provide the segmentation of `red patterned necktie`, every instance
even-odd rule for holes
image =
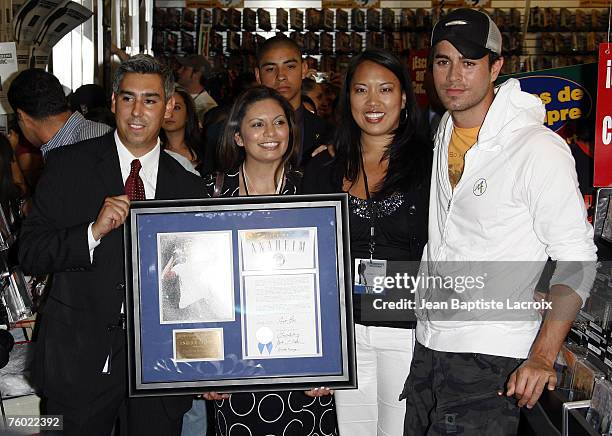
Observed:
[[[131,170],[129,175],[125,183],[125,193],[128,197],[130,201],[141,200],[145,200],[145,194],[144,185],[142,180],[139,175],[140,170],[142,165],[138,159],[134,159],[131,163]]]

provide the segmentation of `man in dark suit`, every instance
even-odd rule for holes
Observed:
[[[169,117],[174,106],[172,73],[148,55],[137,55],[123,62],[117,70],[113,85],[112,107],[118,127],[114,132],[52,152],[37,189],[32,213],[24,222],[21,238],[20,259],[23,269],[32,274],[54,273],[53,285],[41,314],[34,369],[35,377],[46,403],[44,413],[63,415],[65,435],[109,435],[118,415],[126,416],[130,435],[179,435],[183,413],[190,408],[191,397],[127,399],[125,334],[123,324],[125,279],[124,274],[122,227],[128,213],[131,199],[199,198],[205,190],[201,179],[187,172],[171,157],[160,150],[158,135],[164,118]]]
[[[307,63],[303,62],[299,46],[292,39],[280,34],[266,40],[257,50],[257,67],[255,71],[256,78],[259,83],[276,90],[287,99],[294,109],[296,114],[296,120],[301,130],[302,148],[298,164],[303,167],[319,145],[330,143],[329,126],[321,119],[304,108],[301,99],[302,80],[305,78],[308,67]]]

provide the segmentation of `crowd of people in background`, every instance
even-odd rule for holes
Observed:
[[[483,13],[459,11],[455,21],[492,33],[481,42],[482,32],[456,32],[438,27],[432,60],[427,76],[430,107],[418,109],[406,63],[384,50],[367,50],[353,57],[344,77],[332,79],[308,68],[296,43],[282,34],[268,39],[257,50],[257,68],[229,79],[227,73],[213,72],[206,58],[196,55],[180,58],[175,72],[147,55],[123,56],[110,90],[87,84],[66,96],[59,80],[47,71],[32,69],[20,72],[9,87],[8,98],[17,118],[0,140],[0,201],[4,209],[29,218],[24,221],[19,258],[27,273],[56,275],[41,312],[34,379],[43,398],[43,413],[64,415],[64,434],[109,436],[119,417],[122,434],[181,435],[226,434],[236,425],[253,435],[360,435],[445,434],[440,424],[447,417],[433,400],[444,381],[431,388],[433,359],[443,359],[423,345],[429,340],[428,320],[405,317],[377,320],[368,313],[365,296],[355,292],[353,300],[359,389],[334,392],[324,387],[309,391],[275,392],[278,401],[265,401],[271,392],[231,394],[207,391],[200,396],[126,398],[125,338],[120,326],[123,315],[123,277],[121,228],[132,200],[346,192],[349,198],[351,261],[356,284],[365,278],[367,265],[383,269],[386,275],[412,271],[394,269],[421,259],[429,236],[442,221],[432,210],[441,199],[449,176],[453,188],[463,181],[464,157],[475,143],[494,96],[494,83],[501,66],[501,40],[495,45],[496,28]],[[501,428],[510,436],[516,423],[517,409],[505,402],[491,407],[499,416],[486,415],[489,428]],[[586,258],[591,259],[588,231],[576,201],[570,226],[580,234]],[[521,398],[530,373],[517,371],[511,390],[523,404],[533,405],[533,394]],[[462,127],[469,127],[471,136],[451,163],[440,147],[458,147]],[[505,372],[491,377],[493,385],[521,365],[521,360],[502,358]],[[467,361],[478,354],[450,346],[442,354]],[[557,148],[558,162],[569,163],[555,138],[531,126]],[[512,87],[513,97],[539,110],[540,104]],[[488,408],[496,398],[481,397],[471,406]],[[527,366],[536,375],[549,376],[544,360],[535,368]],[[464,428],[477,428],[479,420],[466,415]],[[458,392],[442,392],[460,403],[462,384]],[[403,391],[401,381],[415,370]],[[416,391],[429,395],[428,402],[416,396]],[[559,344],[540,344],[548,352]],[[547,233],[553,246],[558,234]]]
[[[53,148],[85,139],[92,135],[98,136],[115,127],[115,118],[110,108],[110,93],[99,85],[93,84],[84,85],[66,95],[66,86],[57,87],[58,81],[53,75],[40,70],[33,69],[21,75],[19,80],[13,87],[12,101],[16,110],[16,118],[9,123],[6,136],[12,146],[15,164],[12,172],[24,195],[31,195],[43,168],[44,155]],[[174,72],[176,84],[177,105],[172,117],[164,123],[161,135],[165,150],[184,164],[180,156],[188,160],[196,171],[203,176],[216,169],[218,139],[234,102],[244,91],[260,83],[252,71],[235,74],[225,71],[214,71],[206,58],[199,54],[179,58]],[[323,144],[323,138],[330,144],[336,124],[334,109],[338,102],[339,87],[337,83],[315,81],[317,71],[307,70],[303,77],[299,77],[297,85],[301,94],[298,100],[316,119],[316,135],[320,135],[317,144]],[[48,105],[46,112],[33,113],[27,102],[42,101]],[[64,138],[58,132],[63,126],[75,136]],[[42,81],[35,91],[26,84]],[[119,50],[114,50],[122,60],[130,58]],[[28,121],[45,121],[34,125]]]

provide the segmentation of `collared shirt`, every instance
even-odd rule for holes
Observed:
[[[131,162],[135,159],[139,159],[142,166],[139,172],[139,175],[143,181],[146,199],[151,199],[155,198],[157,176],[158,170],[158,165],[161,148],[159,138],[154,148],[146,154],[138,158],[134,157],[130,151],[124,146],[120,139],[115,129],[114,137],[117,148],[123,183],[125,184],[131,169]]]
[[[47,143],[42,145],[41,151],[44,157],[52,150],[63,146],[73,144],[85,140],[102,136],[113,129],[105,124],[92,121],[85,119],[80,112],[75,111],[68,119],[62,127]]]
[[[131,162],[135,159],[139,159],[141,163],[141,167],[139,175],[143,182],[145,190],[145,195],[146,199],[152,199],[155,197],[157,176],[158,172],[158,165],[161,148],[159,138],[153,149],[146,154],[138,158],[134,157],[121,141],[115,129],[114,138],[117,150],[122,178],[124,185],[129,175],[131,168]],[[93,236],[92,229],[93,222],[88,226],[88,242],[90,254],[90,258],[93,262],[93,250],[100,244],[100,240],[96,241]]]

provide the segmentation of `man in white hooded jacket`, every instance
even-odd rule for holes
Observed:
[[[433,76],[438,95],[447,110],[436,133],[430,197],[429,234],[421,269],[423,276],[452,279],[450,288],[431,282],[416,291],[417,339],[411,369],[402,394],[406,401],[405,435],[513,435],[517,432],[520,406],[533,407],[546,386],[552,390],[557,383],[553,363],[576,314],[587,297],[594,279],[596,254],[592,231],[578,186],[574,161],[565,141],[543,125],[545,109],[539,98],[521,91],[519,81],[511,79],[495,89],[494,85],[503,64],[500,30],[485,13],[470,9],[458,9],[443,17],[435,26],[432,36]],[[547,301],[534,304],[534,290],[548,256],[557,263]]]

